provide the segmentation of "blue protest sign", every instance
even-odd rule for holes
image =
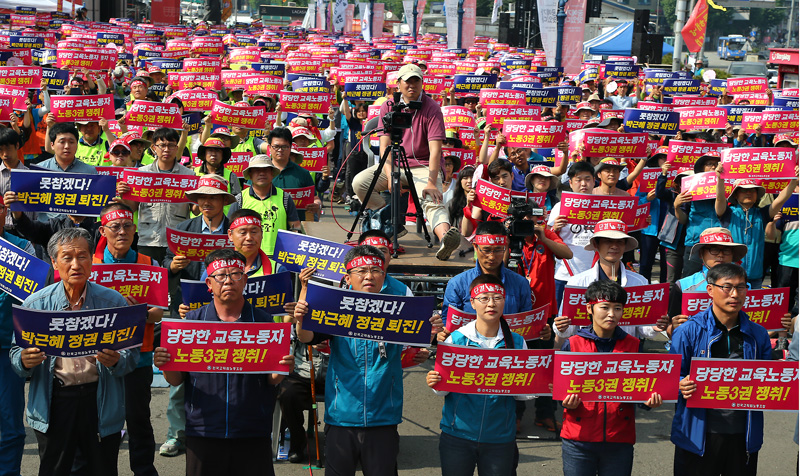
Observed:
[[[549,88],[526,89],[526,103],[529,105],[538,105],[542,107],[555,107],[558,99],[560,87],[547,87]]]
[[[96,32],[97,43],[100,45],[111,43],[112,44],[121,46],[125,44],[125,38],[124,34],[119,33],[103,32]]]
[[[173,59],[155,58],[147,61],[148,63],[159,68],[166,74],[174,72],[183,72],[183,60],[177,59]]]
[[[568,105],[576,104],[581,101],[582,95],[582,91],[580,87],[562,86],[558,88],[558,97],[557,99],[559,104],[570,104]]]
[[[308,266],[316,269],[314,276],[330,280],[338,283],[345,276],[345,264],[342,260],[351,246],[314,237],[286,231],[279,230],[277,236],[273,254],[273,259],[283,264],[290,271],[298,273]]]
[[[680,117],[680,113],[672,111],[651,111],[636,109],[625,109],[623,117],[625,131],[632,133],[640,133],[644,132],[654,134],[672,136],[676,135],[679,129]]]
[[[576,78],[576,83],[581,84],[590,81],[599,79],[598,78],[599,73],[597,68],[588,68],[580,72]]]
[[[277,41],[259,41],[258,46],[266,51],[280,51],[281,47],[281,42]]]
[[[650,85],[661,85],[665,80],[669,79],[673,79],[672,72],[656,69],[645,69],[645,84]]]
[[[509,71],[519,69],[530,69],[533,60],[514,58],[516,59],[505,59],[501,61],[502,68]]]
[[[286,67],[285,63],[252,63],[251,66],[254,70],[259,72],[266,73],[271,75],[283,77],[285,74]]]
[[[9,48],[44,48],[45,42],[42,37],[21,36],[15,35],[9,36]]]
[[[257,39],[243,36],[242,37],[238,37],[239,46],[257,46]]]
[[[629,63],[608,63],[605,67],[605,76],[612,79],[619,80],[630,80],[638,78],[639,66]]]
[[[727,86],[727,81],[724,79],[714,79],[710,81],[708,94],[714,96],[721,96],[725,90]]]
[[[168,84],[164,83],[156,83],[149,87],[149,92],[153,92],[156,97],[162,100],[166,97],[166,91]]]
[[[188,124],[190,127],[188,135],[194,135],[201,132],[203,125],[202,119],[204,115],[200,112],[192,112],[194,113],[185,114],[182,116],[184,124]]]
[[[745,113],[756,112],[760,112],[764,110],[765,106],[755,105],[721,105],[721,107],[727,110],[727,122],[734,126],[741,125],[744,112]]]
[[[330,91],[330,84],[325,78],[314,77],[316,78],[303,78],[292,81],[292,91],[297,92],[320,93],[325,93]]]
[[[295,81],[301,79],[318,79],[322,77],[316,75],[305,73],[286,73],[286,80],[293,83]]]
[[[39,289],[45,282],[49,272],[50,264],[43,261],[17,247],[4,239],[0,239],[0,276],[4,276],[0,281],[0,290],[12,296],[20,301],[24,301],[28,296]]]
[[[797,109],[799,104],[799,97],[784,97],[775,95],[773,99],[773,104],[776,106],[789,107],[787,108]]]
[[[69,358],[93,356],[104,349],[119,351],[141,346],[143,340],[147,315],[147,304],[123,307],[92,310],[68,311],[43,311],[29,309],[14,305],[12,311],[16,344],[23,348],[36,347],[49,356]]]
[[[559,74],[556,72],[542,72],[536,71],[538,72],[531,72],[530,75],[538,78],[544,83],[552,84],[553,83],[557,83],[559,79]]]
[[[446,50],[447,52],[454,53],[458,56],[459,59],[465,59],[468,53],[467,49],[460,48],[462,49],[450,49]]]
[[[344,85],[345,96],[350,100],[374,101],[386,95],[386,83],[353,83],[349,82]]]
[[[283,306],[287,303],[293,301],[292,275],[287,271],[274,274],[248,278],[243,294],[246,300],[256,308],[260,308],[274,315],[286,313]],[[205,281],[181,280],[182,302],[192,310],[197,309],[211,302],[212,296]]]
[[[45,84],[50,90],[62,90],[69,79],[70,72],[67,70],[44,68],[42,68],[42,81],[41,83],[44,88]]]
[[[798,221],[798,207],[799,205],[798,194],[792,194],[789,198],[784,204],[781,210],[782,218],[786,221]]]
[[[48,172],[29,170],[12,170],[9,189],[17,193],[17,199],[10,207],[12,211],[32,211],[87,216],[99,216],[102,208],[106,206],[112,197],[116,196],[116,176],[110,176],[82,174],[63,172]]]
[[[454,75],[454,88],[456,93],[475,93],[484,88],[494,88],[497,81],[497,75],[492,74],[488,75],[460,74]]]
[[[672,78],[675,79],[692,79],[693,75],[691,71],[677,71],[672,73]]]
[[[700,80],[684,79],[668,79],[663,82],[663,93],[670,95],[682,95],[699,94],[700,90]]]
[[[434,296],[417,297],[397,296],[348,290],[309,282],[306,298],[310,310],[303,320],[303,329],[318,333],[384,342],[413,345],[426,345],[430,343],[432,326],[430,320],[435,303]]]

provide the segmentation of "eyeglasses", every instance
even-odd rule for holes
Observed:
[[[123,224],[104,225],[104,227],[111,231],[112,233],[116,234],[123,230],[127,233],[133,229],[135,225],[131,222],[127,222]]]
[[[121,150],[123,151],[112,151],[111,150],[110,155],[119,156],[128,156],[130,155],[130,151],[126,150]]]
[[[384,274],[384,270],[378,267],[367,267],[365,268],[357,268],[350,271],[350,274],[354,274],[360,277],[364,277],[369,274],[372,275],[379,276]]]
[[[270,145],[270,149],[271,148],[276,151],[283,152],[281,151],[286,151],[291,149],[291,146],[285,145],[280,146]]]
[[[154,147],[161,150],[172,150],[178,148],[177,144],[169,143],[165,144],[160,144],[162,145],[156,144],[155,143]]]
[[[499,295],[495,295],[497,296],[484,296],[473,298],[482,304],[487,304],[491,301],[493,303],[499,303],[504,301],[506,297]]]
[[[713,256],[717,256],[722,255],[732,256],[733,254],[733,250],[728,248],[716,247],[708,247],[704,249]]]
[[[222,284],[227,281],[228,277],[231,277],[232,281],[237,282],[241,280],[244,276],[244,272],[240,271],[236,271],[229,273],[220,273],[212,275],[211,276],[217,283]]]
[[[494,254],[500,254],[505,253],[505,247],[490,248],[478,247],[478,249],[481,253],[485,255]]]
[[[730,295],[734,288],[738,294],[746,292],[748,288],[746,284],[736,285],[738,286],[733,286],[729,284],[722,285],[718,285],[713,283],[708,283],[713,286],[719,288],[726,294]]]

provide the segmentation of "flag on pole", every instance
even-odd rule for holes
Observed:
[[[495,0],[491,19],[491,23],[493,24],[497,23],[498,19],[498,15],[501,7],[502,7],[502,0]]]
[[[689,19],[681,31],[681,34],[688,51],[695,53],[700,51],[704,43],[708,16],[708,5],[706,0],[698,0]]]

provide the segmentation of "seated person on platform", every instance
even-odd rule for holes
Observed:
[[[507,159],[497,159],[487,166],[487,170],[491,183],[510,191],[512,187],[513,179],[513,166]],[[498,215],[493,215],[477,206],[477,197],[475,188],[472,188],[467,194],[468,203],[473,203],[472,207],[471,218],[466,228],[471,234],[480,222],[491,221],[503,222],[504,218]]]

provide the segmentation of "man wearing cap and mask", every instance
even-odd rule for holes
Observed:
[[[273,184],[273,179],[278,175],[279,170],[273,163],[269,156],[261,154],[252,158],[248,166],[243,172],[244,178],[252,182],[252,186],[242,192],[228,210],[230,215],[241,208],[251,209],[259,213],[262,218],[263,238],[261,248],[267,255],[271,256],[273,252],[278,230],[300,230],[300,221],[297,210],[291,197]],[[281,148],[291,146],[281,145]]]
[[[645,278],[622,265],[622,257],[624,253],[638,248],[638,241],[627,233],[627,226],[622,220],[608,219],[599,221],[595,226],[591,240],[584,248],[588,251],[595,251],[597,256],[597,263],[591,268],[570,278],[566,283],[567,287],[585,288],[593,282],[600,280],[612,280],[625,287],[632,286],[640,286],[650,284]],[[553,324],[553,329],[557,335],[556,348],[560,347],[563,340],[575,334],[577,326],[571,324],[571,316],[565,316],[562,312],[564,301]],[[665,315],[660,318],[656,326],[621,326],[625,332],[636,337],[643,338],[653,337],[656,333],[667,329],[669,318]]]
[[[411,109],[412,127],[403,130],[403,143],[414,178],[414,184],[425,216],[430,223],[434,233],[441,241],[441,245],[436,255],[439,260],[447,260],[460,245],[461,236],[458,230],[450,227],[448,214],[443,199],[441,172],[441,154],[442,142],[445,138],[445,128],[441,108],[428,96],[423,93],[423,73],[417,65],[407,64],[398,71],[398,85],[401,95],[401,104],[419,103],[419,109]],[[388,159],[366,206],[374,211],[386,205],[379,192],[391,189],[391,163]],[[355,177],[353,187],[362,204],[378,166],[377,164],[361,172]],[[390,145],[390,136],[386,133],[380,133],[380,150],[381,158]],[[387,101],[381,106],[380,114],[381,118],[391,110]]]
[[[763,281],[765,238],[765,227],[781,209],[791,195],[798,183],[798,179],[793,178],[769,205],[758,206],[765,193],[765,189],[758,180],[746,179],[740,179],[735,182],[733,190],[726,200],[724,187],[717,187],[715,210],[722,224],[730,230],[734,240],[747,245],[747,252],[741,264],[747,273],[747,281],[752,289],[760,289]],[[718,183],[722,183],[724,173],[722,164],[718,164],[716,172]],[[796,177],[798,172],[796,167],[794,173]]]

